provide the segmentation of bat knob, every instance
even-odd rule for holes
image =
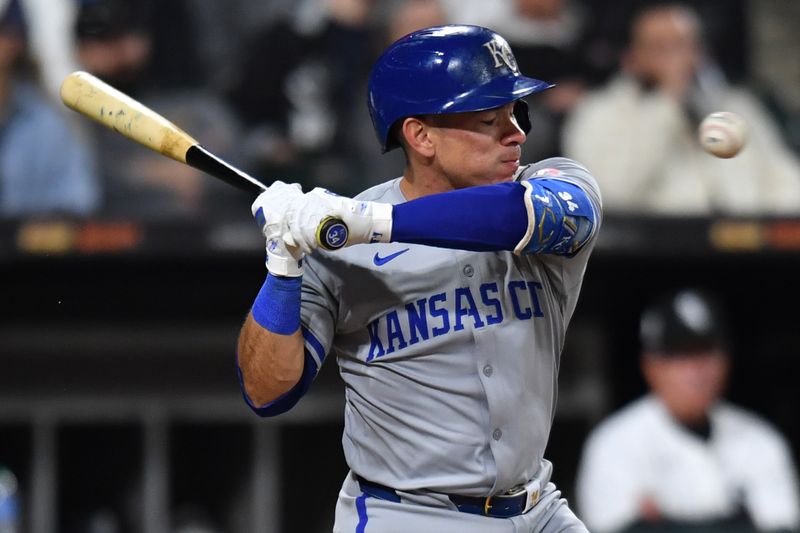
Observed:
[[[343,247],[347,243],[349,232],[347,225],[342,221],[333,217],[326,217],[320,224],[317,231],[317,240],[319,245],[326,250],[336,250]]]

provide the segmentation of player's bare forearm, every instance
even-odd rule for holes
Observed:
[[[253,404],[260,406],[272,401],[288,391],[298,383],[302,374],[304,365],[304,344],[300,329],[289,335],[283,335],[269,331],[258,324],[250,312],[240,332],[238,343],[238,359],[244,389]]]

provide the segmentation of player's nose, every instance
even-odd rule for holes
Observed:
[[[521,129],[516,120],[512,115],[506,121],[502,139],[504,145],[520,145],[524,143],[527,138],[525,132]]]
[[[515,102],[505,105],[501,114],[502,120],[500,124],[501,130],[501,143],[507,146],[512,145],[520,145],[526,141],[526,134],[520,126],[518,122],[516,113],[514,112],[515,108]]]

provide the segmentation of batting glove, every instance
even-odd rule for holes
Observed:
[[[266,240],[266,250],[267,254],[266,265],[270,273],[277,276],[290,277],[297,277],[302,275],[303,271],[302,265],[303,251],[285,241],[290,235],[287,228],[287,211],[293,200],[304,196],[300,184],[287,184],[280,181],[276,181],[255,199],[251,207],[252,212]]]
[[[348,236],[345,246],[357,244],[379,242],[390,242],[392,219],[392,204],[356,200],[335,194],[323,188],[316,188],[301,197],[293,197],[287,213],[287,227],[289,234],[286,239],[287,244],[296,246],[306,254],[317,248],[319,241],[318,231],[322,223],[329,218],[339,219],[348,226]]]

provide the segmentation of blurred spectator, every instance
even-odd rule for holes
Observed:
[[[171,0],[163,2],[156,0],[76,0],[78,5],[77,25],[79,63],[91,65],[95,73],[124,92],[135,95],[155,91],[184,89],[204,84],[209,72],[211,60],[199,57],[203,38],[199,14],[195,14],[189,0]]]
[[[52,214],[89,214],[98,206],[100,195],[91,156],[76,131],[72,131],[62,115],[44,95],[37,84],[35,70],[26,55],[27,29],[18,0],[10,0],[0,15],[0,216],[38,216]]]
[[[442,4],[439,0],[403,0],[395,5],[394,9],[388,18],[387,31],[384,39],[387,45],[417,30],[448,23]]]
[[[230,93],[230,101],[248,130],[247,147],[248,157],[255,174],[325,186],[344,194],[353,193],[363,188],[355,157],[357,147],[351,127],[351,115],[356,111],[366,115],[363,93],[356,90],[360,78],[366,78],[372,57],[373,34],[370,23],[374,0],[306,0],[298,2],[292,16],[277,20],[256,32],[244,51],[242,75]]]
[[[241,57],[249,36],[269,25],[273,21],[286,18],[296,6],[296,0],[272,0],[260,2],[249,0],[182,0],[189,14],[188,21],[193,27],[195,52],[201,60],[201,67],[205,73],[205,83],[222,93],[228,93],[235,81],[241,79]],[[174,20],[159,17],[162,26],[170,27],[174,24]]]
[[[153,43],[150,31],[147,26],[148,16],[148,6],[146,2],[139,6],[129,0],[79,0],[79,10],[75,25],[75,33],[77,41],[78,60],[83,67],[124,93],[136,97],[149,88],[141,86],[146,79],[145,71],[150,59]]]
[[[642,213],[666,215],[714,215],[800,214],[800,164],[781,138],[779,131],[755,97],[744,90],[730,86],[720,71],[703,51],[700,20],[691,9],[677,4],[664,4],[645,8],[632,21],[628,48],[623,55],[620,73],[603,89],[590,94],[577,107],[565,127],[564,142],[566,154],[584,162],[597,176],[608,212]],[[724,110],[739,113],[749,125],[749,140],[743,151],[732,160],[720,160],[702,151],[697,141],[696,127],[707,113]]]
[[[561,154],[561,130],[565,116],[581,98],[588,82],[594,77],[586,53],[587,25],[586,13],[581,4],[575,0],[498,0],[492,3],[492,9],[487,9],[485,0],[444,0],[449,22],[481,25],[490,27],[504,36],[512,47],[521,72],[536,72],[540,79],[555,83],[556,87],[529,101],[533,130],[523,148],[523,161],[535,161]]]
[[[212,152],[225,159],[234,160],[238,125],[232,113],[219,97],[201,90],[159,90],[156,80],[147,78],[146,73],[152,57],[153,39],[147,24],[147,14],[127,0],[83,0],[76,24],[79,56],[84,68],[119,89],[135,97],[186,131]],[[188,218],[200,216],[222,218],[231,213],[245,212],[248,196],[189,167],[143,147],[96,124],[95,133],[101,171],[106,190],[105,212],[112,217],[151,220],[177,217]]]
[[[704,22],[703,27],[703,44],[730,80],[742,81],[746,79],[750,62],[747,21],[749,14],[744,5],[750,0],[614,0],[614,9],[609,9],[608,0],[580,0],[581,4],[585,7],[591,30],[590,47],[587,52],[591,57],[590,61],[599,81],[606,81],[618,71],[619,57],[628,46],[631,18],[645,7],[668,3],[679,3],[690,6]]]
[[[185,218],[202,217],[213,222],[233,218],[246,218],[252,197],[187,165],[179,163],[156,152],[144,148],[112,132],[102,131],[107,138],[103,144],[107,150],[105,156],[108,185],[108,213],[116,217],[153,220],[175,217]],[[235,143],[239,134],[238,124],[220,100],[207,93],[192,91],[176,91],[142,98],[142,101],[188,132],[211,152],[234,163],[237,155]]]
[[[28,28],[29,54],[39,67],[42,87],[52,100],[59,101],[59,92],[62,81],[68,74],[76,69],[75,51],[72,36],[72,28],[77,10],[77,0],[19,0],[25,16]],[[5,5],[9,0],[0,0],[0,6]]]
[[[712,296],[693,289],[684,289],[658,299],[645,310],[640,320],[641,362],[643,374],[651,392],[602,422],[590,435],[586,443],[577,479],[577,501],[582,519],[590,530],[599,533],[624,530],[631,526],[665,524],[676,526],[704,526],[714,530],[750,524],[757,530],[793,530],[800,526],[796,475],[787,443],[773,427],[756,415],[734,406],[721,399],[727,379],[729,363],[729,337],[719,304]]]
[[[782,126],[787,139],[797,154],[800,154],[800,62],[795,51],[800,50],[800,34],[796,27],[796,21],[800,20],[800,2],[787,2],[780,0],[747,0],[748,28],[750,36],[751,62],[754,77],[762,98],[774,112]]]
[[[17,533],[21,531],[20,522],[21,513],[18,492],[18,482],[14,473],[2,464],[0,464],[0,533]]]
[[[372,123],[367,110],[366,98],[355,101],[355,110],[349,124],[350,130],[357,147],[356,157],[359,163],[361,175],[383,180],[402,175],[406,162],[403,152],[399,150],[381,153]],[[388,6],[384,4],[385,9],[381,14],[381,25],[376,41],[376,58],[378,53],[394,41],[418,29],[446,24],[447,20],[440,0],[399,0]],[[375,183],[365,183],[366,187]],[[365,80],[362,86],[366,86]]]

